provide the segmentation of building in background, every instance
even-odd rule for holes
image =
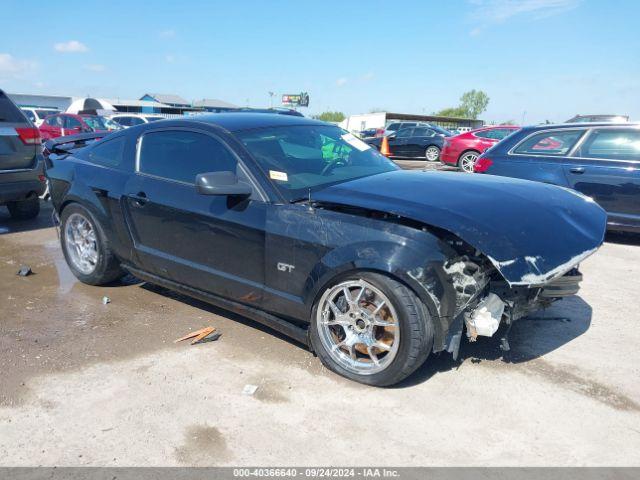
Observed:
[[[171,94],[151,94],[147,93],[139,99],[105,98],[99,98],[114,106],[117,112],[128,113],[156,114],[171,118],[195,113],[210,112],[220,112],[237,110],[239,107],[230,103],[216,99],[203,99],[192,103],[179,96]],[[30,94],[12,94],[7,95],[20,107],[56,109],[64,112],[75,101],[85,97]]]
[[[53,109],[61,111],[65,111],[70,106],[72,102],[82,97],[63,96],[30,94],[20,94],[8,93],[9,98],[17,105],[20,107],[41,108]]]
[[[454,130],[461,129],[474,129],[483,126],[484,122],[479,120],[464,118],[436,116],[386,112],[376,112],[374,113],[351,115],[340,123],[341,127],[353,133],[356,133],[368,129],[384,129],[390,122],[421,122],[436,125],[446,129]]]
[[[201,99],[192,103],[194,108],[208,112],[215,112],[215,113],[231,111],[236,110],[239,108],[238,106],[221,100],[215,99]]]

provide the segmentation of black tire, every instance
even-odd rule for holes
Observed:
[[[425,158],[427,161],[434,162],[439,160],[440,158],[440,151],[441,151],[439,147],[435,145],[429,145],[425,150]],[[435,158],[431,159],[429,159],[429,153],[430,151],[435,152],[433,153],[437,152]]]
[[[410,375],[424,363],[432,350],[433,342],[433,328],[432,320],[424,304],[412,291],[402,284],[384,275],[368,272],[357,272],[351,275],[343,277],[329,285],[320,293],[313,309],[310,327],[310,337],[312,348],[326,367],[335,373],[360,383],[381,387],[390,386],[398,383]],[[356,374],[346,369],[332,357],[321,341],[318,325],[319,316],[317,314],[322,294],[336,285],[347,280],[364,280],[380,290],[391,302],[398,315],[398,321],[400,325],[400,341],[398,350],[390,364],[383,370],[379,372],[365,375]]]
[[[13,201],[6,204],[12,218],[16,220],[21,220],[32,219],[38,216],[40,209],[40,200],[37,196],[25,200]]]
[[[108,239],[101,224],[89,210],[77,203],[72,203],[65,207],[60,216],[60,239],[63,252],[66,261],[73,274],[83,283],[91,285],[103,285],[111,283],[123,277],[126,273],[122,268],[119,261],[113,252]],[[78,269],[70,258],[65,232],[69,217],[74,213],[78,213],[88,220],[95,232],[98,257],[94,270],[88,274],[84,273]]]

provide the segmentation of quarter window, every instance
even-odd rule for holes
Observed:
[[[562,156],[567,155],[585,131],[581,130],[573,130],[571,131],[559,131],[545,132],[534,135],[522,143],[515,149],[514,153],[538,155],[551,156]]]
[[[159,177],[191,184],[195,182],[195,176],[201,173],[227,171],[236,172],[237,160],[229,150],[219,141],[208,135],[196,132],[176,131],[153,132],[144,135],[141,142],[138,168],[140,172]]]
[[[621,160],[640,160],[640,130],[623,130],[603,129],[601,130],[594,130],[581,147],[578,156],[588,158],[620,159]]]
[[[122,163],[126,139],[123,135],[116,138],[102,142],[91,149],[89,156],[90,160],[95,163],[113,167],[119,167]]]

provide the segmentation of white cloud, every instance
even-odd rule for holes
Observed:
[[[368,81],[372,80],[375,76],[376,75],[372,72],[367,72],[362,76],[362,80],[367,81]]]
[[[90,65],[85,65],[85,67],[84,68],[89,71],[96,72],[103,72],[107,69],[106,68],[104,65],[100,64],[88,64]]]
[[[348,81],[348,79],[344,77],[343,77],[336,79],[336,86],[341,87],[345,85]]]
[[[37,65],[35,62],[28,60],[20,60],[7,53],[0,53],[0,77],[10,77],[17,78],[35,69]]]
[[[174,38],[176,34],[175,30],[169,29],[167,29],[160,32],[159,35],[162,38]]]
[[[469,16],[480,24],[470,32],[470,35],[475,36],[482,32],[483,29],[490,25],[503,23],[513,17],[525,14],[535,20],[549,17],[563,13],[576,8],[582,0],[469,0],[469,3],[474,6]]]
[[[72,41],[56,43],[54,46],[54,50],[58,52],[65,53],[81,53],[86,52],[89,50],[87,46],[80,42],[75,40],[70,40]]]
[[[168,63],[174,63],[176,60],[175,56],[171,54],[167,54],[166,56],[165,54],[165,61]]]

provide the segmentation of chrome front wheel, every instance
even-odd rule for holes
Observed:
[[[322,346],[332,359],[346,370],[358,375],[371,375],[383,371],[394,361],[400,345],[400,324],[396,310],[387,296],[381,290],[364,280],[360,279],[342,282],[325,291],[319,302],[319,307],[316,311],[316,326]]]
[[[66,248],[69,259],[75,268],[85,275],[90,275],[96,268],[99,259],[96,233],[91,222],[83,215],[79,213],[73,213],[67,219],[64,230]]]

